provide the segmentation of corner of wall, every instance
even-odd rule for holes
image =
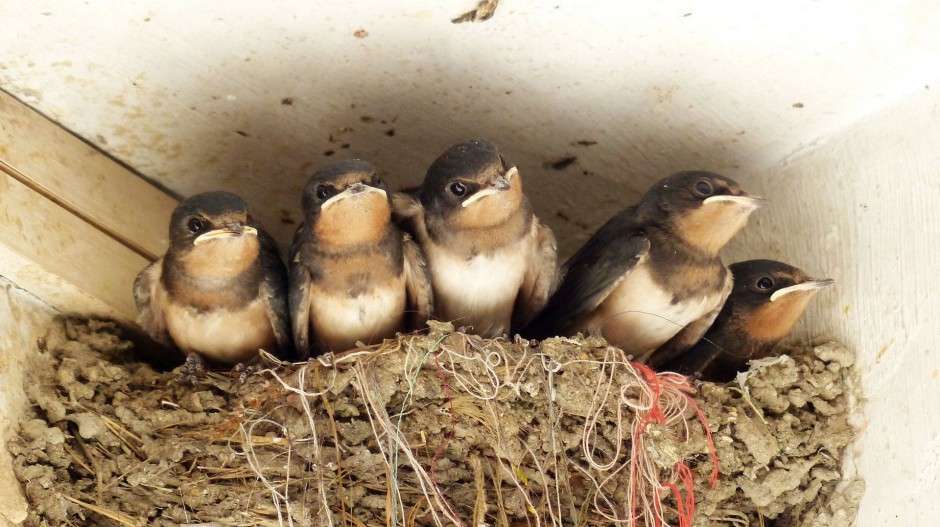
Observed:
[[[52,324],[56,323],[57,311],[0,275],[0,313],[4,314],[0,319],[0,421],[0,527],[19,525],[27,516],[27,504],[12,468],[12,459],[5,445],[18,430],[21,417],[28,405],[23,383],[24,374],[38,356],[38,341],[47,334]]]

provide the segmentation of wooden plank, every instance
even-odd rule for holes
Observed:
[[[18,180],[132,250],[151,260],[164,252],[167,245],[167,222],[176,200],[8,94],[0,89],[0,171]]]
[[[137,273],[149,263],[147,259],[29,187],[4,173],[0,175],[0,274],[64,312],[109,317],[131,322],[137,316],[131,291]]]

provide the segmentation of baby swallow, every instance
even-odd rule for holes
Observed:
[[[734,277],[734,288],[717,318],[702,340],[682,355],[663,365],[661,369],[698,376],[707,381],[724,382],[731,380],[737,371],[746,369],[748,361],[767,357],[777,343],[787,335],[802,315],[817,292],[833,283],[831,279],[815,280],[807,276],[802,270],[780,262],[769,260],[753,260],[732,264],[729,268]]]
[[[372,165],[361,160],[348,160],[331,164],[317,171],[305,187],[302,202],[304,216],[290,249],[290,309],[296,345],[303,356],[355,348],[357,342],[376,343],[406,329],[419,329],[426,321],[432,307],[432,297],[425,259],[419,246],[391,221],[391,197]]]
[[[712,323],[732,288],[732,277],[718,257],[719,250],[745,225],[749,215],[766,201],[745,193],[737,183],[720,175],[706,172],[681,172],[660,181],[648,191],[638,204],[623,211],[607,222],[563,265],[561,283],[542,313],[521,333],[524,337],[540,339],[556,335],[597,334],[642,361],[654,352],[671,355],[691,347]]]
[[[246,203],[236,195],[226,192],[208,192],[193,196],[179,204],[171,216],[169,231],[169,247],[165,255],[145,268],[135,279],[134,289],[139,325],[154,339],[167,346],[175,346],[186,353],[189,371],[200,368],[203,357],[225,364],[245,363],[257,357],[259,349],[289,357],[293,352],[287,308],[287,274],[275,243],[250,215]]]
[[[532,319],[544,305],[554,286],[556,273],[556,242],[553,234],[534,214],[522,190],[522,182],[517,168],[505,159],[493,144],[483,140],[471,140],[451,147],[432,164],[419,191],[414,195],[402,193],[395,196],[396,214],[415,234],[427,255],[435,298],[435,317],[471,327],[474,333],[490,338],[500,336]]]

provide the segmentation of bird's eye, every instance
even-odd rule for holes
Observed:
[[[319,185],[316,189],[316,195],[318,199],[322,200],[326,199],[334,193],[334,189],[327,185]]]
[[[198,233],[204,229],[204,224],[202,220],[195,217],[190,219],[187,223],[187,228],[193,233]]]
[[[694,184],[694,189],[696,193],[702,196],[710,196],[714,192],[714,188],[710,182],[706,180],[700,180]]]
[[[449,187],[450,191],[455,195],[459,197],[464,196],[467,191],[467,187],[463,184],[459,182],[453,182]]]
[[[764,276],[758,279],[756,283],[756,287],[760,290],[767,291],[771,290],[774,286],[774,281],[769,277]]]
[[[381,186],[383,183],[381,179],[378,175],[374,175],[371,181],[371,185],[375,187]]]

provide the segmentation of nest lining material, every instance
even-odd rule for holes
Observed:
[[[851,526],[865,485],[861,480],[842,482],[842,458],[857,429],[852,425],[855,387],[854,355],[836,343],[790,350],[790,355],[752,369],[733,385],[702,384],[692,391],[683,377],[656,373],[628,363],[622,352],[597,339],[550,339],[533,348],[526,341],[485,340],[455,332],[449,324],[435,324],[428,335],[404,336],[380,346],[300,365],[280,365],[248,377],[212,374],[195,389],[178,385],[173,375],[126,359],[130,345],[109,322],[66,320],[46,338],[42,362],[25,384],[33,407],[9,448],[31,509],[24,525],[285,525],[308,526],[460,525],[473,526],[718,525]],[[717,480],[713,478],[712,439],[717,456]]]

